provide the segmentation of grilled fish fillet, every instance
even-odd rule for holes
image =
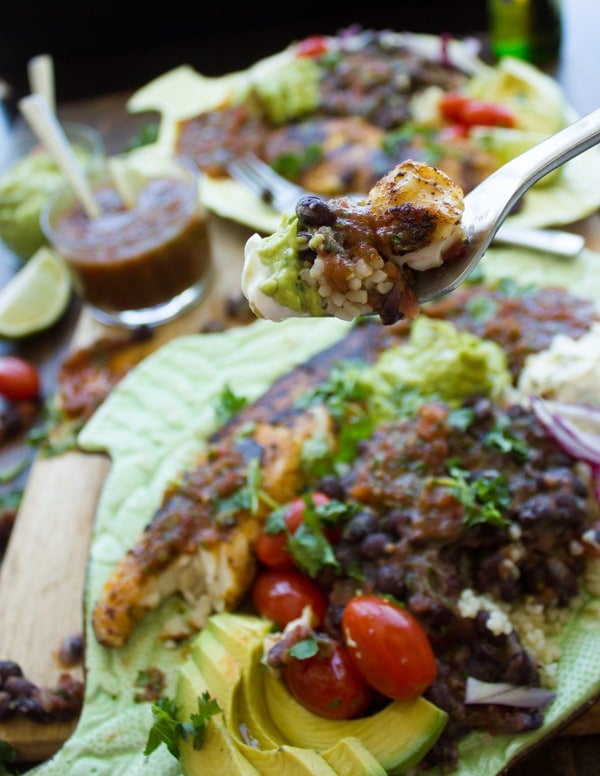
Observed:
[[[277,503],[285,503],[295,496],[303,484],[300,457],[304,441],[330,422],[321,414],[312,412],[292,413],[279,423],[258,422],[252,436],[225,439],[209,448],[199,465],[166,491],[161,506],[137,543],[117,566],[104,585],[93,614],[93,627],[98,641],[107,647],[123,646],[142,617],[172,594],[179,593],[196,609],[196,626],[213,611],[235,608],[247,593],[256,569],[252,548],[268,510],[260,499],[248,491],[248,481],[253,462],[257,462],[260,473],[260,490]]]

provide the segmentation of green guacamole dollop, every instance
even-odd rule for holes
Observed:
[[[411,389],[421,397],[437,397],[448,403],[449,407],[459,407],[470,395],[483,394],[495,400],[499,400],[511,383],[505,354],[499,344],[458,329],[451,322],[429,318],[424,315],[413,321],[409,342],[387,350],[368,371],[368,380],[374,389],[371,401],[375,415],[383,418],[392,417],[396,411],[399,391]]]
[[[64,177],[49,155],[44,151],[34,151],[13,163],[0,178],[0,237],[7,247],[23,259],[28,259],[47,242],[40,225],[40,214],[47,201],[64,182]],[[87,160],[88,155],[75,148],[77,155],[81,161]]]
[[[257,252],[260,260],[269,270],[269,276],[260,285],[261,291],[272,298],[279,304],[301,314],[306,313],[312,316],[322,315],[322,300],[316,289],[310,287],[299,278],[302,264],[299,256],[297,230],[298,220],[295,214],[285,213],[282,217],[280,229],[264,238]]]

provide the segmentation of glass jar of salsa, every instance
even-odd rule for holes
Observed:
[[[101,212],[98,217],[90,218],[69,188],[64,189],[50,201],[41,216],[41,223],[48,239],[65,260],[72,272],[75,289],[90,307],[95,316],[104,322],[129,327],[164,323],[182,313],[200,300],[209,282],[211,262],[207,224],[199,198],[197,170],[192,162],[183,157],[154,161],[151,171],[127,167],[121,159],[119,176],[114,175],[110,162],[89,170],[87,174]]]

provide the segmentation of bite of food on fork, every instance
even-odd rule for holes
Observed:
[[[255,315],[277,321],[296,316],[333,316],[348,320],[364,315],[378,314],[384,324],[392,324],[403,318],[418,316],[419,302],[412,288],[412,274],[440,266],[461,256],[466,249],[467,241],[461,222],[464,206],[462,189],[440,170],[424,163],[409,160],[400,164],[375,184],[363,200],[345,196],[327,200],[311,194],[299,197],[294,212],[283,213],[280,229],[264,238],[255,233],[247,242],[241,288]]]

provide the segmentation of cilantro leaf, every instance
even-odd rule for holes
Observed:
[[[530,450],[525,440],[515,435],[508,427],[509,422],[507,418],[499,417],[494,426],[485,436],[483,440],[484,446],[489,449],[496,449],[503,453],[509,454],[513,456],[518,460],[525,461],[529,456]]]
[[[310,636],[296,643],[287,651],[288,655],[299,660],[304,660],[314,656],[319,652],[319,645],[317,640],[314,635],[311,634]]]
[[[180,755],[179,739],[182,735],[182,724],[176,717],[176,706],[173,700],[165,697],[158,700],[152,707],[152,711],[154,722],[149,732],[148,739],[144,751],[144,755],[148,756],[154,751],[164,742],[169,751],[178,760]]]
[[[211,717],[221,711],[215,699],[211,698],[208,692],[204,692],[198,699],[198,711],[190,716],[189,722],[182,722],[177,717],[177,708],[175,702],[168,698],[161,698],[152,707],[154,723],[149,732],[148,738],[143,755],[148,756],[163,743],[167,746],[168,750],[176,759],[180,759],[180,741],[192,738],[194,749],[200,749],[204,742],[206,731],[206,724]]]
[[[246,397],[235,394],[229,385],[225,385],[217,401],[215,408],[215,412],[218,419],[221,423],[225,423],[247,405],[248,401]]]
[[[470,480],[468,473],[456,465],[450,464],[448,468],[451,477],[449,481],[439,481],[443,484],[449,485],[453,494],[464,506],[464,513],[463,520],[466,526],[472,527],[478,524],[488,523],[497,527],[507,526],[510,522],[503,512],[510,505],[510,495],[507,480],[505,476],[495,471],[484,472],[477,478]]]

